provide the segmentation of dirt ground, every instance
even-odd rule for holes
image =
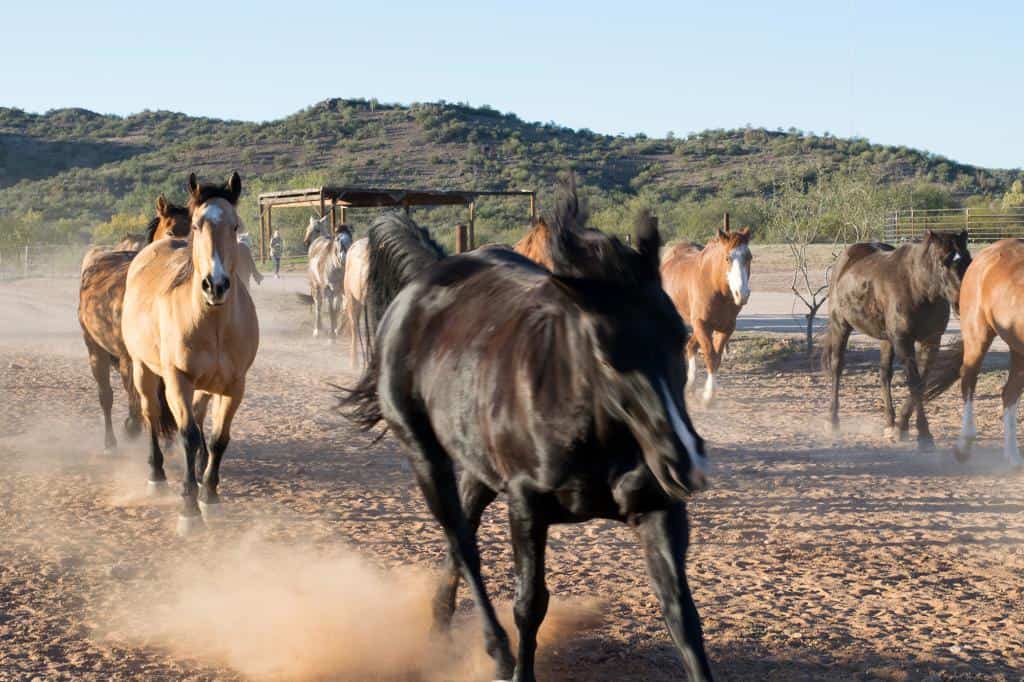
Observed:
[[[349,382],[348,347],[310,339],[305,311],[294,298],[300,279],[267,280],[255,292],[263,338],[222,471],[226,516],[201,537],[175,537],[176,500],[145,497],[145,450],[139,442],[124,443],[119,457],[102,456],[101,416],[75,317],[77,283],[71,279],[0,282],[0,679],[355,679],[404,680],[491,679],[464,590],[460,625],[448,643],[430,638],[428,600],[444,545],[393,439],[374,444],[335,417],[331,382]],[[1024,479],[1001,460],[1000,371],[983,375],[976,407],[982,439],[973,461],[959,466],[948,451],[959,425],[960,399],[952,391],[929,409],[940,451],[923,454],[881,436],[875,347],[853,352],[843,392],[844,436],[834,441],[826,431],[827,387],[789,337],[741,334],[731,346],[715,406],[690,408],[715,460],[711,489],[691,501],[692,543],[688,568],[714,671],[721,680],[863,680],[1020,679],[1024,665]],[[552,530],[547,573],[553,604],[544,627],[538,674],[548,680],[669,680],[683,677],[630,530],[606,521]],[[489,509],[480,533],[486,576],[508,624],[513,584],[504,505]],[[754,296],[785,278],[764,268],[754,280]],[[180,478],[180,451],[169,454],[169,477]],[[125,416],[124,395],[115,394],[115,418]]]

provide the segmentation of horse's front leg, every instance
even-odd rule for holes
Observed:
[[[718,363],[713,341],[713,332],[709,324],[704,321],[696,321],[694,324],[693,335],[703,354],[707,373],[702,399],[705,405],[709,404],[714,397],[715,383],[715,373]]]
[[[689,539],[685,505],[679,501],[666,510],[652,512],[641,516],[635,525],[643,550],[654,589],[663,609],[663,614],[672,638],[682,655],[685,669],[691,681],[711,680],[712,676],[704,645],[700,619],[689,588],[685,573],[685,559]]]
[[[195,463],[197,454],[202,446],[203,436],[193,414],[192,407],[194,395],[194,387],[191,380],[184,374],[176,370],[166,370],[164,374],[166,401],[177,422],[185,454],[185,468],[182,487],[182,505],[179,515],[177,531],[180,536],[185,536],[202,529],[203,523],[197,500],[198,487]]]
[[[892,343],[883,339],[880,343],[880,357],[879,372],[885,422],[885,429],[888,434],[895,427],[895,412],[892,399],[892,389],[894,350]]]
[[[918,449],[926,450],[934,448],[934,440],[931,434],[924,410],[922,374],[920,370],[914,340],[908,336],[900,336],[894,342],[894,348],[905,368],[910,397],[901,410],[899,425],[901,439],[906,439],[909,434],[909,420],[911,413],[916,412],[917,417],[916,424],[918,431]],[[923,344],[921,353],[927,355],[929,346]],[[922,364],[927,364],[930,358],[924,357]]]
[[[149,426],[150,436],[150,448],[148,462],[150,469],[147,486],[148,493],[152,496],[159,496],[165,493],[167,485],[163,463],[164,459],[160,444],[161,429],[163,414],[159,396],[160,384],[160,377],[151,372],[140,362],[133,362],[132,375],[135,390],[139,398],[141,413]]]
[[[320,333],[321,323],[322,292],[320,288],[316,286],[311,286],[311,296],[313,300],[313,307],[314,327],[313,334],[314,338],[318,337]]]
[[[205,435],[205,420],[209,403],[212,397],[211,394],[204,392],[197,392],[193,402],[193,412],[194,418],[199,428],[201,436],[200,447],[197,453],[195,467],[197,481],[201,479],[206,469],[209,456]]]
[[[241,403],[245,388],[245,380],[243,376],[232,385],[227,394],[219,395],[214,405],[210,457],[202,481],[202,486],[199,492],[199,504],[204,517],[209,518],[218,514],[220,500],[218,492],[219,480],[219,471],[223,456],[230,441],[230,430],[233,419]]]
[[[341,298],[333,288],[328,290],[328,309],[330,321],[330,330],[329,332],[332,342],[337,338],[338,332],[338,315]]]

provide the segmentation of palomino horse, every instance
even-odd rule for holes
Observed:
[[[192,234],[190,241],[168,240],[154,243],[142,250],[129,267],[122,320],[124,343],[132,360],[134,382],[151,429],[150,489],[159,490],[167,485],[157,431],[160,379],[165,383],[165,395],[183,441],[186,464],[178,532],[183,535],[202,526],[200,503],[207,516],[217,510],[220,463],[230,439],[230,426],[244,395],[246,374],[257,353],[259,332],[255,308],[246,287],[237,285],[238,243],[235,236],[239,223],[236,206],[241,189],[241,178],[235,172],[225,185],[198,184],[194,173],[188,179]],[[208,459],[202,426],[208,402],[214,395],[212,440]]]
[[[352,339],[350,359],[352,367],[355,367],[358,341],[357,337],[358,323],[365,300],[369,265],[369,247],[367,237],[355,241],[348,250],[345,257],[345,267],[343,283],[343,305],[346,312]]]
[[[1008,377],[1002,392],[1004,435],[1004,455],[1009,462],[1018,466],[1024,464],[1017,442],[1017,413],[1018,403],[1024,384],[1024,318],[1021,307],[1024,302],[1024,240],[1004,238],[981,251],[965,274],[959,297],[959,312],[961,324],[962,342],[951,352],[938,360],[926,396],[932,398],[960,378],[964,407],[961,433],[953,451],[958,461],[966,461],[970,456],[977,433],[973,403],[975,390],[983,359],[994,339],[998,336],[1010,347],[1010,364]]]
[[[105,430],[105,449],[110,453],[118,444],[113,431],[111,415],[113,396],[110,380],[110,369],[112,365],[118,368],[129,402],[129,414],[124,423],[125,431],[132,437],[142,429],[139,399],[132,380],[131,362],[124,344],[121,328],[122,308],[126,279],[129,266],[136,254],[135,250],[92,251],[83,262],[80,288],[78,317],[89,356],[91,370],[97,384],[100,404],[104,414]],[[171,237],[186,237],[189,231],[188,209],[173,205],[162,196],[156,202],[157,215],[150,224],[146,234],[149,241]],[[173,417],[165,409],[160,423],[165,428],[174,429]]]
[[[904,244],[897,248],[882,243],[861,243],[850,246],[836,262],[829,292],[830,312],[828,326],[822,345],[823,366],[832,373],[831,421],[834,430],[838,428],[839,388],[848,338],[854,329],[881,341],[880,375],[887,431],[894,427],[895,419],[891,389],[894,354],[905,367],[910,396],[901,409],[898,433],[901,439],[908,437],[910,414],[916,411],[919,447],[926,449],[934,445],[925,413],[923,386],[950,316],[950,306],[957,307],[962,278],[971,262],[966,231],[957,234],[928,231],[921,242]]]
[[[487,651],[496,662],[499,679],[533,680],[536,637],[548,605],[543,563],[549,526],[603,517],[627,522],[637,530],[658,599],[691,680],[710,679],[700,622],[685,576],[688,529],[685,498],[706,486],[704,445],[689,419],[682,397],[686,373],[678,349],[686,341],[686,329],[661,285],[658,267],[659,234],[652,220],[641,220],[636,229],[637,251],[597,231],[576,231],[573,201],[562,201],[552,225],[552,256],[558,275],[507,249],[489,249],[448,257],[426,232],[401,213],[378,217],[370,231],[370,270],[364,332],[370,332],[367,368],[356,386],[342,395],[345,414],[367,430],[382,420],[407,449],[419,486],[448,539],[448,571],[433,603],[436,626],[450,624],[461,570],[483,615]],[[482,578],[476,535],[482,513],[500,492],[507,493],[517,581],[514,614],[519,631],[518,662],[513,661],[506,633],[496,618]]]
[[[735,330],[738,314],[749,299],[750,291],[749,280],[752,257],[749,247],[750,229],[744,228],[737,232],[719,230],[717,236],[702,248],[694,244],[678,244],[668,247],[663,255],[660,269],[665,288],[680,314],[694,331],[685,348],[688,365],[688,389],[696,380],[696,367],[698,346],[703,354],[707,372],[703,401],[708,404],[713,398],[715,387],[715,374],[719,369],[726,345]]]
[[[304,238],[304,243],[308,249],[308,275],[310,286],[310,293],[314,308],[314,338],[320,334],[322,305],[326,302],[330,318],[330,337],[336,337],[338,330],[338,314],[343,303],[342,289],[344,274],[346,252],[352,243],[352,234],[348,225],[341,225],[335,235],[330,235],[329,216],[318,218],[311,216]]]

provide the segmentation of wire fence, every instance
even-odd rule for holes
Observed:
[[[39,277],[79,277],[82,258],[89,247],[80,245],[31,244],[22,246],[0,247],[0,280]]]
[[[1024,237],[1024,208],[1013,208],[998,210],[979,208],[955,209],[906,210],[889,212],[884,229],[885,241],[892,243],[906,241],[918,238],[928,229],[939,231],[960,231],[966,229],[972,242],[989,242],[1011,237]]]

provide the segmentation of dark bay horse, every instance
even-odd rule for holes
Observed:
[[[848,339],[854,329],[879,340],[881,346],[880,377],[887,429],[894,428],[895,420],[891,389],[894,356],[899,357],[905,368],[910,395],[900,411],[899,434],[902,440],[908,436],[910,415],[915,411],[919,447],[931,448],[934,444],[925,413],[923,387],[950,316],[950,307],[957,308],[962,278],[971,262],[966,231],[956,234],[928,230],[921,241],[896,247],[880,243],[860,243],[850,246],[836,263],[829,293],[830,315],[822,352],[825,366],[832,374],[831,420],[834,429],[838,427],[839,386]]]
[[[551,221],[551,254],[558,276],[509,249],[486,249],[447,258],[427,232],[400,213],[379,217],[369,231],[370,262],[364,334],[369,330],[367,368],[356,386],[342,393],[342,412],[367,430],[382,421],[405,446],[428,507],[446,532],[449,554],[446,576],[434,600],[435,625],[443,629],[451,622],[461,570],[484,617],[485,642],[502,678],[533,681],[536,637],[548,605],[544,560],[548,529],[552,525],[605,518],[627,522],[637,531],[666,621],[691,680],[711,679],[700,622],[684,571],[689,536],[685,498],[706,486],[707,460],[682,398],[686,372],[678,349],[686,342],[686,328],[662,287],[658,269],[659,233],[648,216],[637,222],[635,250],[595,230],[576,230],[577,205],[572,187]],[[482,513],[499,493],[507,494],[517,582],[514,613],[519,632],[518,662],[513,661],[506,633],[497,621],[482,578],[476,535]]]
[[[110,377],[111,365],[118,369],[129,403],[129,414],[124,423],[125,431],[131,436],[137,435],[142,427],[139,397],[133,385],[131,361],[124,344],[121,328],[121,314],[128,269],[138,250],[103,250],[89,253],[83,261],[80,285],[78,317],[89,356],[91,370],[97,386],[105,424],[105,450],[109,452],[116,448],[117,441],[113,431],[111,414],[113,399]],[[145,237],[148,244],[159,239],[189,236],[189,214],[187,208],[176,206],[160,196],[156,202],[157,215],[150,223]],[[173,417],[163,404],[161,421],[164,433],[174,429]]]
[[[696,362],[698,349],[703,353],[707,376],[702,399],[707,404],[714,398],[715,374],[720,366],[726,345],[735,330],[737,317],[751,295],[749,283],[752,255],[749,247],[750,231],[748,227],[736,232],[719,230],[717,236],[703,247],[693,244],[677,244],[667,248],[662,256],[661,271],[664,287],[683,318],[694,331],[685,349],[688,365],[688,388],[696,378]]]

